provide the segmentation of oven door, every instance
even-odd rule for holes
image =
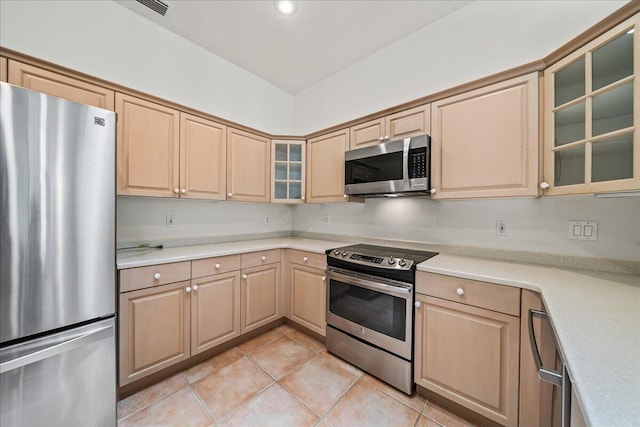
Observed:
[[[412,360],[412,320],[413,288],[412,284],[381,278],[329,267],[327,271],[328,284],[327,289],[327,324],[395,354],[407,360]]]

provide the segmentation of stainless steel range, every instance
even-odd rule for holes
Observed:
[[[327,320],[326,343],[327,350],[408,394],[413,392],[413,309],[416,265],[438,254],[431,252],[360,244],[327,250]]]

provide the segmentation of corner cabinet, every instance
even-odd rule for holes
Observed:
[[[431,190],[433,199],[449,199],[524,196],[537,196],[539,178],[538,107],[538,73],[533,73],[436,101],[432,103],[432,117]]]
[[[640,46],[637,29],[640,17],[636,15],[612,29],[547,69],[544,74],[545,94],[544,181],[542,185],[547,195],[573,194],[635,190],[640,189],[640,144],[639,140],[640,96],[640,86],[635,77],[640,75]]]
[[[348,196],[344,193],[345,181],[345,152],[349,147],[349,129],[345,129],[310,139],[307,144],[307,203],[348,202]]]
[[[270,163],[271,159],[270,152],[270,139],[237,129],[229,128],[227,135],[227,200],[239,201],[270,202],[270,174],[271,170]]]
[[[292,204],[297,203],[304,203],[305,199],[305,141],[272,140],[271,153],[272,157],[271,168],[272,183],[271,190],[271,202]]]

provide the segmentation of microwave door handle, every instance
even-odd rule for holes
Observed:
[[[403,179],[406,185],[408,185],[409,181],[409,150],[410,148],[411,138],[405,138],[404,140],[403,151]]]

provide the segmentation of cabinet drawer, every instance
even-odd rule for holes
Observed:
[[[164,264],[120,270],[120,293],[176,282],[189,280],[191,272],[191,261],[185,261],[176,263]]]
[[[240,270],[241,266],[241,256],[239,255],[230,255],[197,260],[192,261],[192,270],[191,277],[196,278],[208,276],[220,273],[224,273],[232,271]]]
[[[323,270],[326,269],[326,255],[306,251],[296,250],[289,250],[289,262],[294,263],[301,265],[305,265]]]
[[[259,251],[243,254],[241,256],[241,264],[243,269],[246,268],[263,265],[267,264],[280,262],[281,254],[280,249],[271,250]]]
[[[443,275],[418,271],[416,275],[416,292],[460,303],[483,308],[516,316],[520,316],[520,288],[500,285]]]

